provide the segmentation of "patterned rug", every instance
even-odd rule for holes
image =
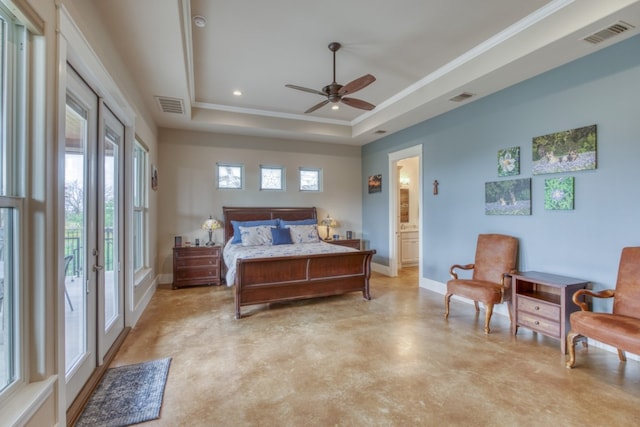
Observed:
[[[75,426],[80,427],[88,426],[95,427],[121,427],[159,418],[162,401],[171,358],[167,358],[136,364],[108,369],[100,383],[90,398]]]

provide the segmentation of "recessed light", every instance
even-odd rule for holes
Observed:
[[[204,28],[206,25],[207,21],[205,17],[198,15],[196,15],[192,17],[194,25],[200,28]]]
[[[242,96],[242,92],[239,90],[234,90],[233,93],[234,96]]]

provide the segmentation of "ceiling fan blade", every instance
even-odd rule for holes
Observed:
[[[305,114],[310,113],[320,108],[329,103],[329,100],[327,99],[315,105],[304,112]]]
[[[341,88],[338,92],[340,96],[348,94],[353,93],[364,88],[375,81],[376,79],[373,75],[367,74],[363,76],[348,83]]]
[[[342,98],[341,101],[345,104],[352,107],[365,110],[372,110],[376,107],[374,105],[362,100],[354,98]]]
[[[326,96],[326,94],[317,90],[299,86],[290,84],[286,84],[285,86],[289,88],[290,88],[306,92],[317,94],[322,96]]]

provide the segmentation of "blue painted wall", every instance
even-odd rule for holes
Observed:
[[[596,288],[614,287],[622,246],[640,246],[640,35],[632,38],[487,97],[364,146],[362,150],[362,177],[383,173],[383,192],[370,194],[363,188],[363,237],[378,254],[376,262],[388,266],[388,202],[388,154],[420,143],[423,148],[423,270],[424,277],[446,283],[450,264],[473,262],[476,241],[478,233],[506,233],[520,238],[520,270],[537,270],[591,280]],[[532,137],[593,124],[597,125],[598,166],[596,170],[532,176]],[[513,178],[532,178],[532,216],[489,216],[484,214],[484,187],[486,182],[506,179],[497,177],[497,151],[514,145],[521,148],[521,173]],[[544,209],[544,179],[563,176],[575,176],[575,209],[570,211],[550,211]],[[440,184],[440,195],[432,196],[432,183],[436,178]]]

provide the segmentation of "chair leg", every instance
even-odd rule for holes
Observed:
[[[451,293],[447,293],[445,296],[445,319],[448,319],[449,311],[450,300],[452,295]]]
[[[66,288],[66,285],[64,290],[66,298],[67,301],[70,307],[71,311],[74,311],[73,305],[72,305],[70,297]]]
[[[577,333],[570,331],[566,338],[566,342],[569,355],[569,359],[566,363],[566,367],[570,369],[574,367],[575,363],[575,348],[576,338],[580,337]]]
[[[494,304],[486,304],[486,308],[485,323],[484,330],[485,334],[489,334],[490,332],[490,328],[489,326],[491,318],[493,311]]]
[[[620,361],[625,362],[627,361],[626,356],[624,351],[620,349],[617,349],[618,354],[619,358]]]
[[[479,312],[480,311],[478,301],[474,301],[474,304],[476,312]]]

